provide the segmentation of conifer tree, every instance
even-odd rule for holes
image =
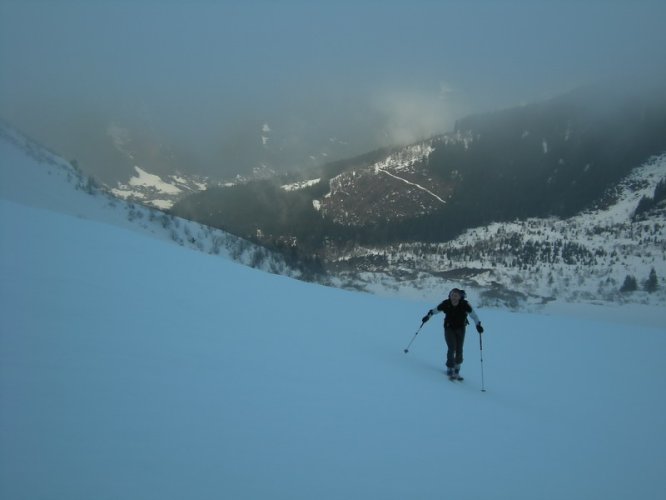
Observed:
[[[650,272],[649,276],[644,285],[644,289],[648,292],[651,293],[655,292],[658,288],[658,281],[655,269],[653,267]]]
[[[625,293],[629,293],[637,290],[638,286],[637,281],[635,277],[628,274],[625,278],[624,282],[620,289],[620,292]]]

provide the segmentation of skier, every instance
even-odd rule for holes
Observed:
[[[450,292],[447,299],[440,303],[437,307],[430,310],[422,319],[423,323],[427,322],[432,316],[441,312],[445,313],[444,322],[444,334],[447,347],[446,372],[451,380],[464,380],[460,373],[460,368],[463,361],[463,348],[466,326],[469,322],[466,316],[470,315],[476,324],[476,330],[480,335],[484,331],[479,318],[469,303],[465,299],[465,292],[457,288],[453,288]]]

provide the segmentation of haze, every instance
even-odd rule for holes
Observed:
[[[401,144],[451,129],[456,119],[473,112],[487,111],[549,98],[584,84],[602,80],[640,81],[662,71],[666,45],[666,2],[644,0],[530,1],[308,1],[64,1],[0,0],[0,116],[68,158],[80,158],[89,170],[104,180],[116,180],[127,166],[100,145],[105,141],[119,151],[130,136],[147,150],[168,147],[175,168],[220,179],[263,166],[279,170],[301,168],[369,151],[378,147]]]

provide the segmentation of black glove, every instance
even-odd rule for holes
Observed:
[[[484,328],[482,327],[480,321],[478,324],[477,322],[476,329],[479,334],[480,334],[484,332]]]
[[[429,311],[422,319],[422,323],[424,323],[428,321],[432,315],[433,314]]]

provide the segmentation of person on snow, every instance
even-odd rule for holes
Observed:
[[[444,312],[444,334],[447,347],[446,372],[450,379],[455,380],[464,380],[460,373],[460,369],[463,362],[463,349],[466,326],[469,322],[467,318],[470,315],[476,324],[476,329],[479,334],[483,333],[484,329],[478,316],[466,300],[464,291],[454,287],[450,292],[447,299],[442,302],[434,308],[429,310],[426,315],[421,319],[423,323],[427,322],[433,315]]]

